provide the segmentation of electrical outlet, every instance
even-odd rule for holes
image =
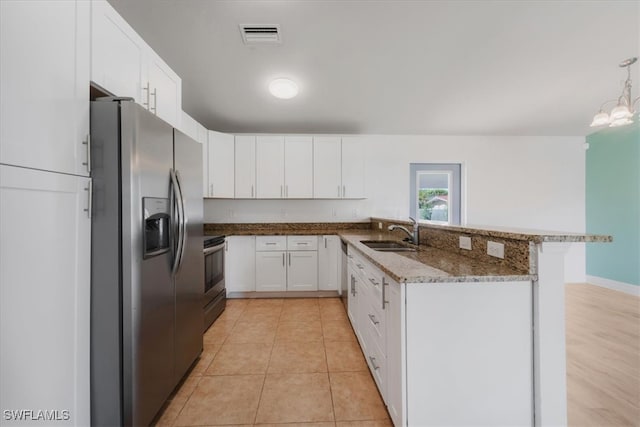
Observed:
[[[490,241],[488,241],[487,244],[487,254],[491,256],[499,258],[504,259],[504,244]]]
[[[471,237],[465,236],[459,236],[459,247],[462,249],[471,250],[472,248]]]
[[[380,222],[378,222],[378,229],[381,230],[382,230],[382,223]]]

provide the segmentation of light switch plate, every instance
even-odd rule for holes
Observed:
[[[504,259],[504,244],[490,241],[488,241],[487,244],[487,254],[491,256],[499,258]]]
[[[465,236],[459,236],[459,247],[462,249],[471,250],[472,248],[472,246],[471,237]]]

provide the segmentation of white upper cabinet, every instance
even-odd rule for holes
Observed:
[[[256,136],[235,136],[235,185],[235,198],[255,198],[256,194],[255,190],[256,186]]]
[[[209,184],[209,176],[208,171],[209,167],[208,146],[208,133],[207,129],[189,115],[183,111],[181,121],[180,130],[187,135],[196,141],[202,144],[203,181],[203,197],[209,197],[209,193],[210,189]]]
[[[181,128],[182,108],[182,83],[180,78],[152,49],[118,13],[106,0],[94,0],[92,4],[91,69],[91,80],[107,92],[120,97],[132,97],[137,102],[176,128]],[[89,3],[84,0],[79,3]]]
[[[208,197],[227,198],[234,198],[234,135],[211,131],[209,131],[208,144]]]
[[[341,137],[313,137],[313,194],[314,198],[329,198],[333,199],[342,197],[341,176]]]
[[[182,115],[182,104],[181,100],[182,92],[181,79],[151,48],[147,48],[146,52],[147,54],[145,63],[146,67],[146,82],[143,79],[143,96],[146,96],[146,100],[143,99],[143,104],[153,113],[175,127],[179,128]]]
[[[285,147],[284,160],[285,170],[284,174],[285,178],[285,185],[284,194],[286,198],[313,198],[313,141],[312,137],[302,136],[293,136],[291,137],[285,137]]]
[[[143,40],[106,0],[94,0],[92,4],[91,69],[91,80],[105,90],[118,96],[125,97],[133,97],[140,105],[147,101],[147,93],[143,94],[142,90],[146,83],[142,81],[146,46]]]
[[[258,136],[256,139],[256,172],[257,198],[270,199],[285,198],[284,177],[284,136]]]
[[[88,154],[86,141],[89,131],[90,17],[90,3],[85,1],[4,1],[0,2],[0,163],[77,175],[88,175]]]
[[[342,137],[342,198],[352,199],[365,198],[364,171],[364,158],[363,145],[361,140],[355,137]]]

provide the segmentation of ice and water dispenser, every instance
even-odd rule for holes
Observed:
[[[143,258],[149,258],[167,252],[170,248],[170,204],[169,199],[163,198],[155,198],[145,197],[143,200],[144,226],[143,249],[144,247]]]

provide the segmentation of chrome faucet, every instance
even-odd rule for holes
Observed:
[[[411,233],[406,227],[400,225],[394,224],[388,225],[388,230],[391,231],[398,229],[403,231],[409,236],[408,241],[415,245],[419,245],[419,225],[415,219],[410,217],[409,219],[412,221],[413,229]]]

